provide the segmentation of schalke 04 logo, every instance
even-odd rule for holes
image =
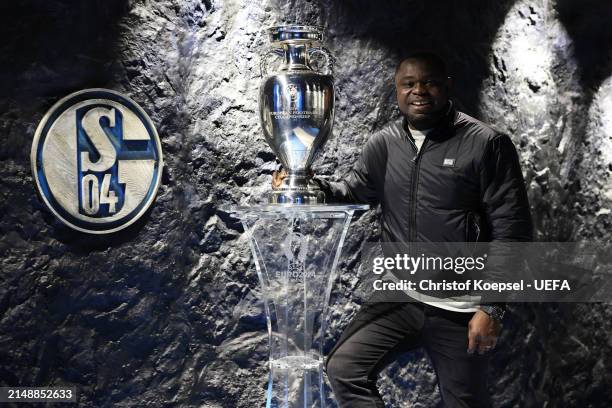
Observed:
[[[134,101],[114,91],[103,89],[88,89],[71,94],[54,105],[45,116],[37,128],[31,151],[32,170],[41,196],[52,212],[66,224],[77,230],[90,233],[110,233],[126,227],[143,215],[154,200],[161,178],[163,163],[160,141],[156,131],[148,116]]]

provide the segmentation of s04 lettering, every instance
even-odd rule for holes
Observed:
[[[89,89],[74,93],[62,99],[49,110],[37,128],[31,152],[32,169],[41,197],[50,210],[63,222],[76,230],[97,234],[115,232],[128,226],[142,216],[153,202],[160,183],[163,161],[160,141],[152,122],[143,110],[131,99],[115,91],[104,89]]]

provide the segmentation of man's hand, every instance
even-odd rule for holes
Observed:
[[[477,350],[479,354],[482,354],[489,351],[495,347],[501,328],[501,323],[492,318],[486,313],[478,309],[468,324],[468,353],[472,354]]]
[[[278,171],[274,171],[272,175],[272,188],[277,190],[280,186],[284,178],[288,175],[284,168],[282,168]]]

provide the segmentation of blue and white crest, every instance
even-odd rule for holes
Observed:
[[[163,162],[160,140],[151,121],[144,111],[131,99],[114,91],[105,89],[86,89],[72,94],[62,99],[49,110],[37,128],[31,151],[32,170],[40,193],[45,203],[54,214],[67,225],[79,231],[98,234],[114,232],[127,227],[143,215],[152,203],[160,184]]]

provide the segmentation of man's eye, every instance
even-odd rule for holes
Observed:
[[[412,88],[416,85],[415,84],[414,82],[405,82],[403,85],[403,87],[408,88]]]

